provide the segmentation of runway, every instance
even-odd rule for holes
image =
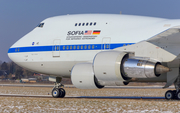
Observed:
[[[106,86],[103,88],[107,88],[122,89],[164,89],[162,87],[164,86]],[[0,84],[0,86],[2,86],[3,88],[3,86],[18,87],[52,87],[53,89],[54,85],[40,85],[34,84],[36,85],[32,84]],[[64,85],[64,88],[75,88],[75,86],[71,85]],[[176,88],[173,86],[168,87],[170,88],[166,88],[168,89],[172,89]]]
[[[76,96],[77,95],[70,95],[72,94],[71,93],[67,93],[70,94],[69,97],[68,95],[63,99],[149,99],[153,100],[164,99],[166,98],[161,95],[158,95],[156,96],[152,94],[151,95],[149,94],[153,92],[152,91],[152,90],[155,91],[157,89],[162,89],[162,86],[106,86],[103,91],[105,92],[103,93],[108,93],[105,91],[109,91],[110,89],[118,89],[113,92],[114,93],[115,93],[120,90],[124,90],[123,91],[119,93],[125,92],[128,93],[135,93],[133,92],[135,91],[131,92],[126,91],[126,89],[130,89],[130,91],[134,89],[134,90],[138,92],[143,92],[143,91],[140,89],[144,89],[149,91],[151,92],[149,93],[147,92],[144,92],[148,94],[147,96],[145,95],[140,95],[140,94],[132,96],[130,95],[122,95],[117,96],[116,95],[112,96],[110,93],[111,96],[105,96],[107,95],[101,96],[95,96],[94,94],[90,94],[88,95],[85,93],[81,94]],[[54,85],[50,85],[34,84],[0,84],[0,87],[3,87],[3,89],[10,88],[11,88],[11,92],[12,90],[15,92],[8,94],[6,92],[6,94],[2,92],[0,95],[0,97],[21,97],[44,98],[53,98],[50,91],[52,90],[50,89],[54,87]],[[22,87],[26,88],[23,90],[27,89],[26,87],[31,88],[32,91],[37,91],[34,89],[32,89],[33,87],[40,90],[42,88],[48,88],[48,93],[42,95],[38,94],[35,94],[31,95],[30,93],[26,93],[27,92],[29,92],[29,90],[25,91],[26,94],[22,93],[16,94],[16,91],[13,90],[22,89],[21,87]],[[68,88],[65,90],[77,90],[79,89],[74,89],[76,88],[72,85],[65,85],[64,88]],[[172,86],[168,88],[173,90],[174,86]],[[85,90],[80,90],[80,92],[84,91]],[[142,91],[138,91],[136,90],[140,90]],[[21,90],[22,92],[24,91],[22,90]],[[118,95],[120,93],[116,94]],[[84,95],[86,96],[81,96]],[[111,90],[112,92],[113,90]],[[71,92],[73,93],[75,92]]]
[[[62,99],[73,99],[71,98],[78,99],[76,98],[81,99],[154,99],[152,100],[157,99],[166,99],[163,97],[150,97],[146,96],[148,97],[142,96],[77,96],[73,97],[71,96],[67,96]],[[0,94],[0,97],[26,97],[41,98],[54,98],[50,95],[30,95],[16,94]]]

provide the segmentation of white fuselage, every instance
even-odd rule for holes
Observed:
[[[37,27],[14,44],[8,51],[8,55],[12,61],[25,68],[35,71],[53,76],[70,77],[72,67],[76,64],[82,62],[93,62],[94,57],[98,52],[113,49],[119,48],[123,46],[127,46],[148,39],[169,28],[180,24],[180,20],[173,20],[158,18],[147,17],[124,15],[98,14],[83,14],[81,15],[72,15],[60,16],[49,18],[41,22],[45,24],[41,27]],[[85,24],[83,27],[83,23]]]

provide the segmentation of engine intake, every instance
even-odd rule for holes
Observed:
[[[76,64],[73,68],[71,72],[71,80],[74,86],[80,89],[95,89],[101,88],[105,87],[99,84],[97,79],[94,74],[93,70],[92,63],[79,63],[81,64]]]

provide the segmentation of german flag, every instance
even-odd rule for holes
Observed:
[[[94,30],[92,34],[93,35],[99,35],[101,31],[99,30]]]

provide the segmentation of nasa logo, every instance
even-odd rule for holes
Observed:
[[[34,42],[32,42],[32,45],[34,45]]]
[[[84,31],[68,31],[67,35],[84,35]]]

